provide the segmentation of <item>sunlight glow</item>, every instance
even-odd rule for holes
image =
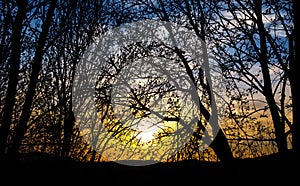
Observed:
[[[147,118],[144,118],[136,124],[132,126],[132,130],[133,129],[136,131],[134,135],[135,135],[135,137],[140,143],[145,144],[149,142],[150,142],[156,138],[155,133],[156,135],[159,131],[161,123],[157,123],[157,121],[152,121],[156,119],[145,117]]]
[[[150,141],[155,139],[155,136],[154,136],[156,132],[157,131],[150,130],[152,131],[143,131],[137,134],[136,137],[140,142],[144,144],[145,143],[150,142]]]

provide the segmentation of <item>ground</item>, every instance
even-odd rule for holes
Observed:
[[[189,185],[226,185],[230,186],[237,185],[251,185],[255,186],[260,185],[282,185],[286,186],[293,185],[297,185],[296,168],[295,159],[290,156],[283,161],[279,159],[277,155],[263,157],[254,159],[239,159],[227,166],[219,162],[185,161],[173,163],[161,163],[145,166],[127,166],[112,162],[104,162],[95,164],[89,163],[76,162],[71,160],[61,160],[45,159],[23,160],[13,164],[8,165],[6,173],[2,174],[8,185],[18,184],[25,185],[37,185],[41,186],[48,185],[116,185],[182,185],[186,186]]]

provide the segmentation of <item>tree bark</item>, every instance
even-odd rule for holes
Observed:
[[[272,90],[272,85],[268,64],[267,49],[266,36],[266,32],[262,18],[262,1],[260,0],[255,0],[254,2],[255,8],[254,6],[254,11],[257,17],[257,23],[259,34],[260,49],[259,58],[259,62],[261,66],[261,69],[263,77],[264,84],[263,87],[263,92],[269,107],[274,127],[275,131],[275,141],[276,141],[279,153],[284,154],[287,150],[287,141],[285,135],[285,127],[284,122],[281,121],[281,119]]]
[[[17,157],[18,151],[21,145],[22,139],[23,139],[27,129],[27,123],[30,118],[33,99],[35,95],[36,91],[36,87],[38,80],[39,73],[40,71],[44,53],[44,48],[46,43],[49,30],[53,19],[53,15],[56,5],[56,1],[54,0],[50,3],[46,17],[46,18],[42,26],[42,30],[39,37],[38,43],[36,47],[36,51],[35,56],[33,60],[32,71],[30,78],[30,80],[25,98],[25,102],[22,108],[22,111],[19,122],[15,129],[15,133],[16,133],[13,139],[13,142],[11,146],[8,150],[8,154],[10,158],[14,159]]]
[[[299,63],[299,54],[300,50],[299,45],[299,29],[298,25],[299,21],[299,14],[297,9],[299,6],[299,1],[295,0],[293,0],[294,25],[294,30],[292,34],[292,35],[294,42],[294,54],[290,54],[294,56],[294,60],[290,61],[290,79],[291,89],[293,109],[292,113],[293,115],[292,141],[293,150],[295,153],[295,157],[299,157],[300,155],[300,95],[300,90],[298,87],[300,84],[298,75],[300,74]]]
[[[6,158],[5,157],[7,145],[7,139],[11,125],[12,120],[13,116],[13,109],[15,105],[17,89],[20,63],[21,47],[21,35],[23,26],[23,22],[26,16],[26,9],[28,1],[24,0],[17,1],[18,8],[16,17],[12,27],[12,31],[11,42],[12,52],[11,57],[8,62],[10,66],[9,73],[8,77],[9,77],[5,103],[4,105],[2,118],[0,130],[0,159]]]
[[[213,91],[211,90],[209,84],[206,88],[209,94],[211,103],[212,113],[210,114],[203,104],[199,100],[200,106],[200,111],[203,115],[207,121],[209,121],[212,126],[215,137],[210,146],[214,151],[222,162],[227,165],[232,163],[234,159],[231,149],[223,130],[219,129],[218,116],[218,112]],[[205,26],[205,21],[202,4],[197,4],[201,12],[201,24],[195,22],[191,14],[191,9],[187,0],[185,0],[185,5],[187,9],[188,14],[187,15],[189,23],[193,28],[196,35],[205,43],[205,33],[206,35]],[[210,72],[208,60],[208,55],[206,46],[202,47],[204,59],[204,65],[205,69],[206,78],[209,83],[212,83],[212,80],[210,76]],[[180,56],[186,67],[187,73],[196,86],[197,87],[192,70],[190,69],[183,56]],[[202,136],[194,135],[201,140]],[[198,97],[193,99],[199,99]],[[197,126],[202,128],[203,126]],[[199,125],[199,121],[198,124]]]
[[[75,117],[73,112],[70,109],[66,112],[68,112],[65,117],[67,117],[64,120],[64,132],[63,141],[62,154],[63,158],[67,158],[69,155],[71,143],[71,140],[73,132],[73,128],[75,124]]]

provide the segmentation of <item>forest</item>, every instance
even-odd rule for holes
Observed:
[[[300,106],[299,77],[299,45],[298,41],[299,5],[295,0],[207,0],[98,0],[92,1],[74,0],[1,0],[0,5],[0,137],[0,183],[17,183],[33,185],[51,185],[56,184],[73,185],[94,183],[172,185],[184,184],[259,185],[293,184],[298,181],[296,174],[299,163],[297,158],[300,154]]]

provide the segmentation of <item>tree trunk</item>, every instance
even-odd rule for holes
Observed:
[[[2,112],[3,112],[0,130],[0,159],[3,159],[6,153],[7,143],[7,139],[11,125],[13,114],[13,109],[15,104],[17,89],[19,70],[20,63],[21,47],[21,38],[22,28],[23,22],[26,16],[26,12],[27,2],[26,0],[20,0],[16,3],[18,4],[18,9],[17,13],[12,29],[11,43],[12,51],[11,57],[8,62],[10,66],[9,73],[8,88],[7,88],[5,104]]]
[[[200,112],[202,113],[206,120],[210,122],[215,138],[210,145],[210,146],[214,151],[217,155],[220,160],[225,164],[231,164],[234,158],[232,154],[231,149],[229,145],[226,137],[224,133],[221,129],[219,131],[218,115],[218,110],[215,101],[214,94],[209,85],[206,87],[210,97],[212,111],[211,115],[208,111],[199,100],[200,106]],[[205,43],[205,33],[206,35],[205,26],[205,17],[202,6],[199,3],[198,5],[201,12],[201,20],[200,24],[195,22],[191,14],[187,14],[188,20],[194,31],[197,36]],[[210,69],[208,61],[208,55],[206,46],[202,47],[204,59],[204,64],[205,68],[205,72],[208,83],[213,83],[210,75]],[[193,72],[189,68],[187,63],[185,66],[188,67],[187,72],[192,81],[194,81],[195,86],[197,87],[193,74]],[[188,2],[189,1],[185,0],[185,5],[187,9],[187,12],[192,12]],[[182,55],[181,58],[184,62],[184,58]],[[203,138],[197,135],[194,137]],[[202,128],[204,126],[198,126]]]
[[[36,92],[36,87],[43,57],[44,53],[44,49],[46,42],[49,30],[50,27],[53,19],[53,15],[56,5],[56,1],[51,1],[46,17],[46,18],[42,26],[42,30],[36,47],[36,51],[35,56],[33,60],[32,71],[28,88],[25,99],[25,102],[23,106],[22,111],[19,122],[15,129],[16,134],[15,134],[11,148],[7,150],[10,157],[10,158],[14,159],[17,157],[18,151],[21,145],[22,140],[26,132],[27,128],[27,122],[29,121],[31,113],[31,109],[34,96]]]
[[[281,119],[272,90],[272,85],[268,64],[267,49],[266,36],[266,32],[262,18],[262,1],[260,0],[255,0],[254,2],[255,8],[254,6],[254,11],[257,17],[257,23],[259,34],[260,49],[259,58],[259,62],[261,66],[261,69],[264,83],[263,92],[268,104],[270,111],[275,131],[275,140],[277,144],[278,150],[281,155],[285,154],[287,150],[287,141],[285,135],[285,127],[284,122],[281,121]]]
[[[74,113],[73,114],[72,110],[68,110],[67,116],[65,116],[66,118],[64,120],[64,129],[62,153],[63,158],[67,158],[69,155],[71,143],[71,140],[73,132],[73,128],[75,124],[75,120]]]
[[[293,150],[295,153],[295,157],[299,157],[300,155],[300,95],[300,90],[298,87],[300,84],[298,75],[300,74],[299,63],[299,54],[300,50],[299,45],[299,29],[298,25],[299,21],[299,15],[298,10],[296,10],[299,6],[299,1],[295,0],[293,0],[294,25],[294,30],[292,34],[292,36],[294,40],[294,55],[294,60],[290,62],[290,77],[291,89],[293,109],[292,113],[293,115],[292,141]]]

